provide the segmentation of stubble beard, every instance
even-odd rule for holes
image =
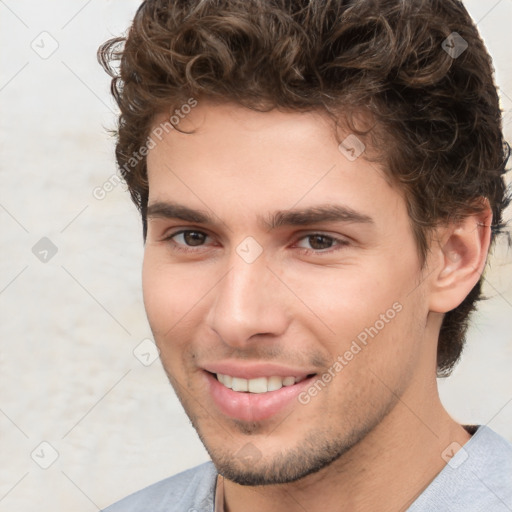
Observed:
[[[212,443],[201,426],[203,420],[208,421],[208,415],[196,414],[190,404],[194,400],[188,400],[180,388],[173,383],[174,379],[168,377],[185,411],[205,448],[210,456],[217,470],[225,478],[243,486],[260,486],[292,483],[320,471],[338,461],[349,451],[364,439],[389,413],[397,403],[398,399],[382,404],[381,409],[357,425],[340,432],[334,432],[330,429],[311,429],[296,446],[269,456],[258,449],[256,440],[251,441],[251,436],[264,435],[267,428],[260,422],[248,422],[232,420],[230,427],[224,429],[218,424],[217,432],[225,432],[224,444]],[[237,450],[230,449],[230,428],[247,437],[245,445]],[[286,428],[293,428],[292,414],[279,429]],[[343,472],[345,464],[336,464],[335,472]],[[215,421],[210,421],[210,428],[215,427]]]

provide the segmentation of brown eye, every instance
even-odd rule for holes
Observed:
[[[321,250],[328,249],[333,246],[334,240],[332,237],[325,236],[325,235],[316,234],[314,235],[310,235],[307,237],[309,242],[310,247],[315,250]]]
[[[183,230],[178,232],[171,234],[164,239],[167,241],[172,242],[175,248],[185,250],[189,247],[198,247],[204,245],[208,238],[209,238],[207,234],[203,232],[194,230]]]
[[[183,239],[186,244],[192,246],[196,246],[200,245],[204,242],[206,238],[206,234],[196,231],[184,231],[183,233],[182,231]]]
[[[304,254],[325,255],[340,250],[349,245],[348,241],[342,238],[335,237],[321,233],[312,233],[302,237],[298,242],[297,245]]]

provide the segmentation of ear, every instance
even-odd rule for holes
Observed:
[[[479,280],[484,269],[490,244],[491,233],[492,215],[488,200],[484,199],[484,211],[471,215],[456,223],[450,223],[438,229],[431,246],[431,253],[428,258],[432,258],[430,268],[435,268],[429,279],[430,285],[429,309],[433,312],[444,313],[458,307]]]

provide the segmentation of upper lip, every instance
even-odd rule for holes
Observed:
[[[317,372],[271,363],[252,363],[246,362],[242,363],[231,360],[232,361],[221,361],[209,364],[203,366],[203,369],[214,374],[221,374],[239,378],[252,379],[260,377],[270,377],[274,376],[285,377],[289,377],[287,376],[302,378]]]

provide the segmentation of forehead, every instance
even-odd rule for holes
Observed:
[[[336,134],[333,122],[325,112],[270,111],[259,112],[231,103],[217,104],[207,101],[198,104],[185,115],[181,114],[178,129],[194,133],[183,133],[169,126],[167,113],[155,118],[152,133],[158,131],[159,137],[153,136],[154,145],[147,156],[149,187],[149,204],[156,202],[186,200],[188,206],[202,210],[214,207],[229,216],[231,209],[236,208],[239,213],[260,215],[277,209],[281,210],[295,206],[307,207],[328,203],[338,204],[353,210],[377,213],[383,210],[395,210],[403,200],[398,190],[390,185],[383,167],[364,158],[369,150],[361,138],[347,131]]]

